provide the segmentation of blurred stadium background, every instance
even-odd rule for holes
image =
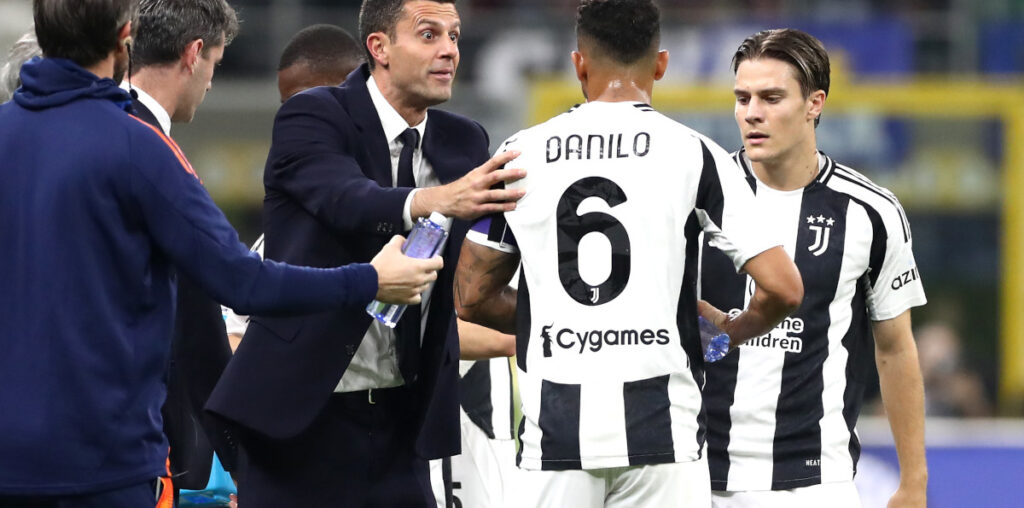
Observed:
[[[1024,506],[1024,496],[1015,491],[1024,467],[1024,232],[1024,0],[661,0],[664,16],[662,47],[671,51],[670,73],[655,91],[654,107],[710,136],[731,151],[741,145],[732,116],[730,57],[740,40],[759,29],[790,26],[806,30],[823,40],[833,57],[833,86],[819,132],[819,148],[893,190],[903,202],[913,227],[916,258],[931,303],[913,313],[926,382],[932,506]],[[278,54],[296,30],[314,23],[334,23],[356,33],[359,0],[229,0],[241,13],[243,28],[216,74],[213,87],[191,126],[175,125],[174,135],[204,178],[207,187],[248,243],[258,237],[263,168],[278,98],[275,82]],[[478,119],[491,133],[492,148],[519,129],[552,116],[583,100],[569,70],[575,0],[464,0],[457,3],[464,25],[460,65],[454,100],[442,107]],[[894,451],[878,404],[867,403],[861,427],[866,454],[861,476],[883,488],[893,481]],[[5,51],[31,24],[30,0],[0,0],[0,46]],[[883,505],[865,496],[865,507]]]

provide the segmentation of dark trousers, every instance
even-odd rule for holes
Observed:
[[[408,415],[415,402],[408,389],[399,387],[372,391],[372,395],[365,391],[334,395],[312,426],[296,438],[285,441],[274,440],[246,431],[240,435],[243,454],[239,496],[239,503],[247,508],[313,507],[318,508],[404,507],[436,507],[430,483],[428,462],[413,452],[414,432]]]
[[[102,492],[82,495],[51,497],[8,497],[0,496],[0,508],[152,508],[157,506],[158,481],[155,480]]]

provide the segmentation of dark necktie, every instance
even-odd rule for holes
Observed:
[[[416,378],[419,368],[421,324],[421,305],[409,305],[406,309],[396,328],[397,353],[400,371],[406,384],[411,384]],[[413,154],[419,143],[419,133],[416,129],[408,128],[398,137],[404,145],[399,158],[397,177],[397,187],[416,187],[412,164]]]
[[[416,129],[408,128],[399,136],[399,140],[404,144],[399,158],[397,176],[397,187],[406,187],[410,188],[416,186],[413,171],[413,154],[419,143],[419,133]]]

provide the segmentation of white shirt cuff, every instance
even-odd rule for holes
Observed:
[[[403,212],[403,223],[404,231],[410,231],[413,227],[413,220],[411,216],[411,207],[414,195],[421,189],[413,189],[408,195],[404,205]]]

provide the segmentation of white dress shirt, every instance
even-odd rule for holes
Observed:
[[[404,382],[398,366],[395,334],[393,330],[374,320],[367,331],[339,384],[335,392],[347,392],[401,386]],[[371,75],[367,83],[370,96],[379,118],[390,149],[392,182],[397,182],[398,164],[403,145],[399,137],[410,126],[385,98]],[[412,162],[414,179],[418,188],[440,185],[440,181],[427,160],[423,157],[422,146],[427,119],[426,115],[423,121],[412,127],[419,132],[419,144],[414,151]],[[421,331],[426,326],[432,286],[422,295]],[[412,229],[411,206],[413,191],[406,200],[403,212],[403,219],[406,231]]]
[[[156,118],[164,134],[169,136],[171,127],[171,119],[169,114],[155,99],[140,88],[136,86],[129,86],[129,82],[125,81],[119,86],[124,90],[129,91],[133,90],[136,92],[138,101],[142,103]]]

